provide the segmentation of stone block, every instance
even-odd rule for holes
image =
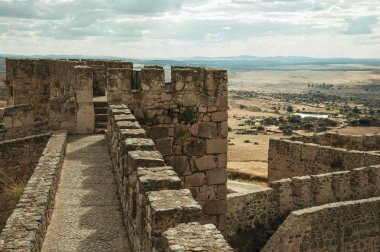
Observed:
[[[137,121],[131,122],[133,121],[118,121],[116,122],[116,126],[119,130],[122,129],[136,129],[141,128],[138,122]]]
[[[132,121],[132,122],[136,121],[136,119],[133,114],[116,114],[118,115],[114,115],[113,118],[114,121]]]
[[[205,214],[210,215],[214,215],[225,214],[227,211],[227,201],[225,200],[209,200],[205,202],[204,206],[204,210]]]
[[[214,158],[214,156],[210,155],[206,155],[199,158],[195,158],[194,162],[197,169],[197,170],[202,171],[207,170],[211,170],[216,168],[216,164]]]
[[[152,126],[149,131],[149,137],[155,139],[157,138],[161,138],[168,137],[168,128],[164,127]]]
[[[193,199],[191,194],[188,189],[183,189],[181,190],[164,190],[148,192],[147,195],[147,200],[148,204],[146,217],[150,227],[149,228],[152,232],[157,234],[162,233],[168,229],[168,228],[173,227],[177,224],[181,223],[194,221],[198,220],[201,214],[202,209],[200,205]]]
[[[185,153],[190,156],[200,156],[204,154],[206,150],[206,144],[203,140],[197,139],[191,139],[190,141],[184,148]]]
[[[146,137],[146,133],[144,129],[140,128],[141,129],[121,129],[119,130],[119,134],[120,140],[122,140],[128,138],[144,138]]]
[[[220,95],[217,99],[217,104],[218,110],[222,110],[223,111],[228,110],[228,96],[226,95]]]
[[[196,250],[198,251],[223,252],[230,252],[235,251],[229,245],[226,241],[223,236],[217,228],[212,224],[202,225],[196,222],[191,223],[180,224],[173,228],[168,229],[163,235],[165,240],[163,249],[166,251],[175,252],[188,252]]]
[[[215,185],[226,184],[227,182],[227,177],[226,170],[224,169],[221,169],[217,170],[207,171],[206,176],[206,184],[209,185]]]
[[[185,176],[185,184],[189,187],[193,187],[200,186],[204,185],[205,175],[204,173],[194,173],[188,176]]]
[[[94,110],[92,104],[87,105],[81,104],[78,109],[76,121],[77,121],[77,133],[80,134],[92,134],[94,131],[95,125],[95,121]]]
[[[168,190],[176,190],[180,189],[181,185],[181,181],[177,174],[172,167],[168,166],[164,166],[162,167],[138,168],[137,172],[138,180],[138,186],[140,190],[145,192],[149,191]]]
[[[194,94],[185,94],[183,98],[183,106],[187,107],[188,106],[196,106],[198,101],[198,96]]]
[[[206,153],[209,154],[220,154],[227,153],[227,139],[207,139],[206,142]]]
[[[199,125],[198,131],[198,135],[201,137],[208,138],[216,138],[217,136],[217,127],[215,123],[213,122],[201,122]]]
[[[220,168],[226,168],[227,166],[227,154],[220,154],[218,155],[217,156],[217,167]]]
[[[212,121],[214,122],[218,122],[227,121],[228,117],[228,115],[227,111],[220,111],[212,113],[211,118]]]
[[[165,164],[164,160],[161,154],[157,151],[142,151],[138,150],[136,151],[132,151],[128,152],[128,156],[127,161],[128,165],[125,168],[124,174],[126,175],[140,167],[155,167],[164,166]]]
[[[126,152],[139,150],[150,151],[155,149],[155,145],[152,139],[146,138],[127,138],[122,142],[123,146],[124,147]]]
[[[173,151],[172,152],[173,144],[173,138],[171,137],[165,137],[167,138],[163,138],[155,139],[156,146],[157,150],[161,152],[162,155],[171,155]]]

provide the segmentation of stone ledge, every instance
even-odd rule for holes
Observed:
[[[221,233],[216,228],[213,224],[202,225],[196,222],[192,222],[194,223],[180,224],[173,228],[168,229],[163,235],[165,242],[165,251],[176,252],[198,251],[211,252],[230,252],[234,251],[228,244]]]
[[[16,206],[16,208],[8,220],[0,236],[0,251],[40,251],[44,237],[50,218],[52,212],[52,208],[62,166],[66,147],[66,133],[54,133],[50,138],[36,167],[31,177],[28,182],[20,199]]]
[[[138,182],[140,190],[145,191],[154,191],[168,189],[177,190],[175,189],[180,189],[181,185],[181,181],[177,174],[172,167],[168,166],[163,167],[143,168],[138,168],[137,170]]]

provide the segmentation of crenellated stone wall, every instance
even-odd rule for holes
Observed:
[[[227,198],[228,202],[227,207],[227,229],[225,233],[226,238],[232,246],[240,251],[258,251],[291,211],[322,205],[329,203],[361,199],[380,196],[380,165],[374,166],[356,168],[352,170],[284,179],[270,183],[270,188],[263,188],[254,192],[248,193],[237,193],[229,194]]]
[[[312,175],[331,172],[349,170],[360,167],[365,166],[380,164],[380,153],[367,151],[349,150],[320,145],[312,143],[306,143],[298,141],[294,141],[283,139],[270,139],[269,146],[268,180],[271,181],[298,176]]]
[[[34,163],[35,167],[32,171],[32,175],[28,181],[12,215],[8,219],[5,226],[0,235],[0,251],[40,251],[47,227],[49,223],[56,190],[59,180],[60,172],[63,162],[66,146],[66,133],[55,133],[51,135],[44,135],[36,136],[33,138],[44,140],[46,146],[43,150],[42,155],[37,156],[36,149],[31,156],[39,158],[37,165],[33,160],[27,160],[30,164]],[[27,137],[24,141],[31,141],[32,137]]]
[[[335,132],[327,132],[325,133],[319,133],[312,136],[305,136],[295,137],[291,139],[293,140],[300,141],[310,143],[314,143],[319,145],[330,146],[338,148],[342,148],[350,150],[369,151],[380,151],[380,134],[351,135],[346,134],[342,134]]]
[[[380,213],[380,197],[330,204],[296,211],[291,213],[280,227],[270,239],[261,251],[265,252],[274,251],[340,251],[380,251],[380,244],[379,240],[380,234],[380,223],[379,219]]]
[[[214,225],[204,226],[198,223],[191,223],[199,220],[202,214],[202,207],[193,197],[189,189],[181,188],[181,180],[173,168],[167,165],[162,154],[156,148],[154,141],[146,136],[146,131],[142,128],[126,105],[122,104],[110,104],[108,108],[107,137],[109,145],[117,184],[124,217],[125,226],[134,251],[190,251],[194,248],[202,249],[206,251],[232,251],[222,236],[216,229]],[[204,234],[195,234],[182,231],[182,226],[176,226],[182,223],[190,223],[195,230],[207,229],[213,229],[214,236],[209,235],[207,243],[201,241]],[[170,227],[172,231],[167,231]],[[219,250],[222,246],[223,250]]]
[[[226,212],[227,178],[226,174],[227,154],[227,136],[228,132],[227,117],[228,102],[227,91],[227,71],[195,67],[172,67],[171,71],[172,77],[170,83],[165,83],[164,71],[162,67],[152,66],[147,66],[138,72],[125,68],[108,69],[107,76],[107,98],[109,102],[125,102],[133,112],[141,126],[145,129],[147,136],[153,139],[157,148],[162,154],[165,161],[178,173],[183,185],[190,189],[193,196],[202,207],[202,223],[213,223],[221,230],[225,229]]]
[[[131,62],[124,62],[112,60],[85,60],[86,64],[87,65],[91,67],[93,71],[93,95],[96,96],[104,96],[106,93],[106,89],[107,77],[106,75],[107,69],[112,68],[126,68],[133,69],[133,63]]]

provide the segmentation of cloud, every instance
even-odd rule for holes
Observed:
[[[376,40],[368,38],[372,35],[378,38],[380,34],[379,18],[380,8],[376,0],[318,0],[194,0],[190,1],[180,0],[0,0],[0,35],[1,53],[11,53],[20,50],[51,50],[47,53],[55,53],[54,50],[70,50],[74,53],[91,52],[97,53],[101,47],[107,55],[107,50],[119,52],[132,53],[135,57],[160,54],[164,57],[172,57],[190,53],[201,55],[208,52],[224,54],[232,54],[238,51],[231,45],[244,46],[247,54],[262,53],[257,44],[251,41],[259,40],[262,45],[274,46],[277,41],[278,45],[273,51],[293,52],[295,48],[290,46],[292,39],[295,44],[307,37],[315,51],[328,50],[320,45],[325,44],[321,39],[349,34],[348,39],[339,39],[341,48],[350,48],[354,43],[357,49],[364,44],[374,50]],[[287,43],[273,38],[291,38]],[[25,48],[26,41],[34,41],[29,46]]]
[[[371,16],[366,16],[354,18],[348,18],[346,19],[347,25],[346,29],[344,31],[345,34],[355,35],[362,34],[372,34],[373,30],[375,26],[378,22],[378,17],[373,15]]]

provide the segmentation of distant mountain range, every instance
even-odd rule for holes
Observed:
[[[232,70],[287,70],[340,70],[371,70],[380,68],[380,58],[314,58],[299,56],[287,56],[265,57],[259,57],[246,55],[226,57],[200,57],[164,59],[146,59],[130,58],[111,56],[96,56],[74,55],[24,55],[0,54],[0,58],[42,58],[53,59],[57,58],[62,59],[105,59],[131,61],[135,63],[147,65],[156,65],[169,66],[173,65],[192,66],[206,66],[220,68],[224,68]]]

